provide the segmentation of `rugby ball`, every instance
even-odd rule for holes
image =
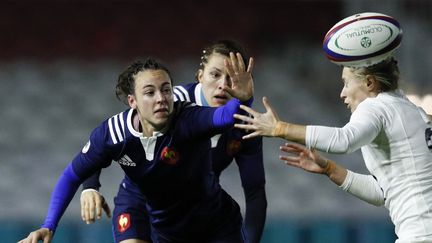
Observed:
[[[372,65],[382,61],[392,55],[395,50],[399,47],[402,39],[402,30],[398,21],[392,17],[381,13],[366,12],[353,15],[346,18],[335,24],[326,34],[323,41],[323,49],[328,59],[333,62],[340,65],[352,67],[364,67]]]

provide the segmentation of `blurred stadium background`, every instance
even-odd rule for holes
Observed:
[[[131,60],[151,55],[162,59],[172,69],[176,84],[192,82],[199,63],[202,47],[217,39],[233,38],[243,43],[256,59],[254,74],[256,89],[255,108],[262,110],[261,96],[268,96],[283,120],[301,123],[340,126],[347,122],[350,114],[338,97],[341,88],[340,68],[328,61],[321,50],[322,39],[328,29],[340,19],[358,12],[381,12],[395,17],[402,25],[404,33],[402,44],[397,53],[402,73],[401,87],[409,93],[425,94],[432,91],[432,33],[432,2],[428,0],[295,0],[206,1],[72,0],[18,0],[0,2],[0,151],[1,155],[0,170],[0,242],[15,242],[40,226],[46,212],[51,192],[62,170],[87,141],[89,133],[99,122],[126,107],[115,99],[114,90],[117,76]],[[386,209],[371,206],[343,192],[325,178],[288,167],[277,159],[282,140],[265,138],[264,142],[268,215],[262,242],[343,243],[395,242],[394,230]],[[80,220],[79,192],[73,200],[59,226],[54,242],[103,243],[112,241],[110,221],[105,217],[94,225],[87,226]],[[123,173],[118,166],[114,165],[103,171],[101,191],[113,209],[113,198]],[[222,176],[222,185],[239,203],[244,211],[243,195],[237,169],[234,163]],[[360,153],[330,156],[354,171],[366,172]]]

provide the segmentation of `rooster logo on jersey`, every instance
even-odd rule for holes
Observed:
[[[164,147],[161,153],[161,155],[160,157],[162,161],[169,165],[174,165],[178,162],[179,158],[180,157],[178,152],[173,148],[169,148],[167,145],[166,147]]]
[[[119,215],[117,222],[117,227],[119,232],[122,233],[126,231],[130,226],[130,214],[126,213],[122,213],[124,214]]]

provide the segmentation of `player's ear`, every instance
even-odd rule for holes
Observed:
[[[197,73],[196,74],[196,78],[198,82],[202,83],[204,73],[203,69],[198,69]]]
[[[374,75],[366,75],[366,80],[365,80],[368,91],[372,92],[381,90],[380,89],[380,84],[377,79],[376,79]]]
[[[127,98],[128,99],[128,103],[131,108],[136,109],[137,107],[137,103],[134,95],[130,95],[130,93]]]

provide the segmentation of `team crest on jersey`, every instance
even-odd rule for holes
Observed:
[[[167,164],[171,165],[175,165],[178,161],[180,156],[179,155],[178,150],[177,152],[174,148],[170,148],[167,146],[165,147],[164,147],[161,153],[160,159]]]
[[[118,160],[118,162],[120,165],[131,166],[133,167],[136,166],[136,163],[132,161],[132,160],[129,156],[125,155],[123,157]]]
[[[122,213],[124,214],[119,215],[117,219],[117,228],[120,233],[122,233],[126,231],[130,226],[130,214],[126,213]]]
[[[426,143],[430,151],[432,151],[432,130],[431,128],[427,128],[425,131],[425,135]]]
[[[232,140],[228,142],[227,147],[227,154],[231,156],[234,155],[240,151],[241,147],[241,141],[239,140]]]
[[[84,147],[82,149],[82,153],[87,153],[90,147],[90,143],[91,144],[89,140]]]

